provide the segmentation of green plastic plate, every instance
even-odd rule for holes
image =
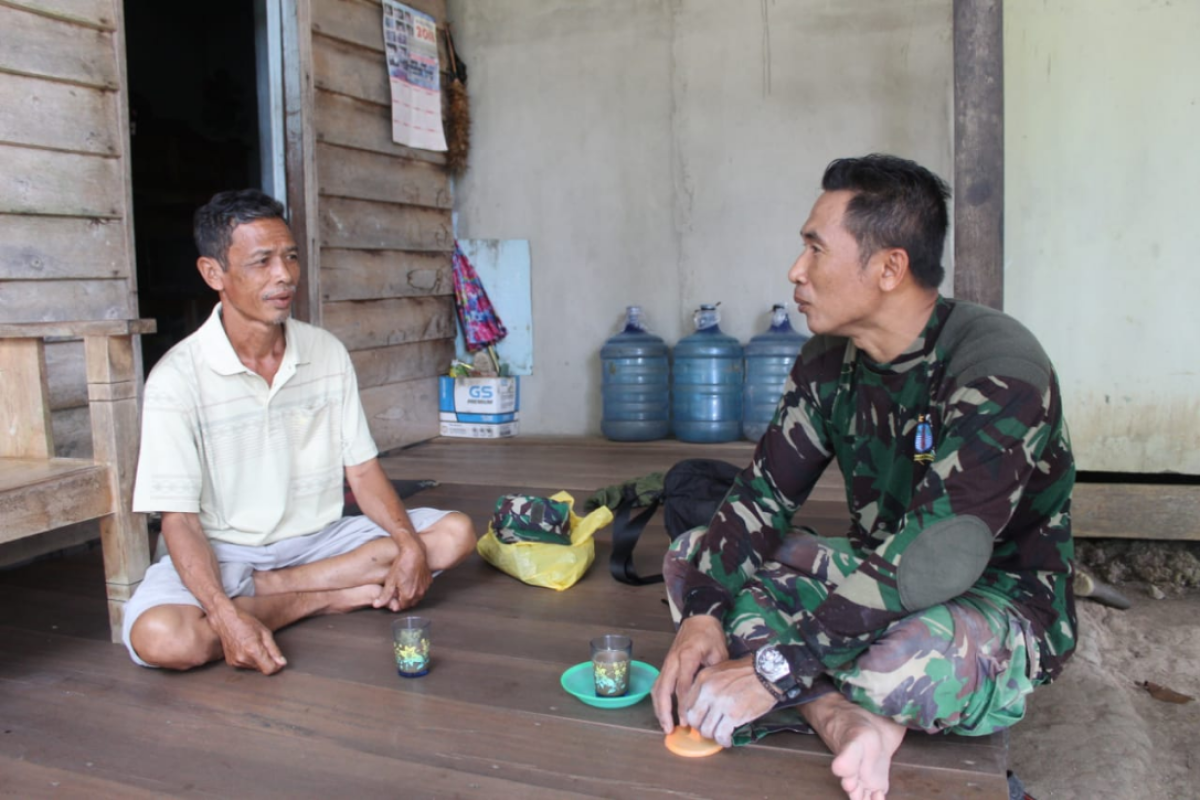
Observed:
[[[589,705],[601,708],[622,708],[636,704],[647,696],[659,674],[656,668],[646,663],[634,660],[630,662],[631,670],[629,690],[624,696],[610,697],[599,696],[595,693],[594,680],[591,661],[580,663],[566,670],[561,677],[561,684],[565,691]]]

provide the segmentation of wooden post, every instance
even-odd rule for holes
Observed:
[[[0,346],[0,408],[6,409],[11,418],[0,420],[0,457],[46,459],[55,456],[48,399],[48,389],[43,340],[39,337],[2,340]]]
[[[132,513],[130,502],[139,448],[139,427],[134,347],[132,335],[119,336],[86,336],[85,343],[89,404],[91,418],[95,462],[107,464],[116,508],[114,513],[101,518],[100,527],[112,638],[119,642],[125,603],[132,595],[149,565],[148,533],[144,515]]]
[[[955,128],[954,213],[955,297],[1000,309],[1003,305],[1004,124],[1003,93],[1003,0],[954,0],[953,9]]]
[[[285,166],[290,227],[300,252],[302,269],[299,293],[296,298],[295,314],[297,318],[318,326],[322,326],[322,308],[320,292],[321,252],[319,234],[320,227],[316,161],[316,139],[314,105],[312,0],[294,0],[284,4],[283,23],[283,55],[285,122]]]

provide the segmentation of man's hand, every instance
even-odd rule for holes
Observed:
[[[732,747],[732,733],[738,726],[757,719],[772,710],[776,703],[774,696],[762,685],[755,672],[752,655],[733,661],[726,661],[701,671],[687,694],[680,703],[680,718],[704,736],[715,740],[724,747]]]
[[[281,670],[287,663],[276,643],[270,630],[256,618],[230,603],[226,610],[207,616],[208,621],[220,639],[226,661],[229,665],[240,668],[256,669],[265,675],[271,675]]]
[[[652,698],[656,716],[664,733],[669,733],[676,727],[672,711],[672,698],[678,698],[681,722],[685,708],[684,699],[689,693],[698,670],[718,664],[728,659],[728,651],[724,632],[720,621],[714,617],[706,615],[698,615],[684,620],[665,659],[661,673],[652,690]]]
[[[417,535],[411,534],[404,543],[398,544],[399,552],[393,561],[380,592],[373,604],[375,608],[387,607],[391,611],[396,612],[416,605],[424,596],[432,582],[433,577],[428,565],[424,547]]]
[[[372,605],[376,608],[386,607],[394,612],[413,606],[422,599],[432,582],[425,546],[420,537],[414,530],[403,503],[375,457],[361,464],[346,468],[346,477],[364,515],[388,532],[398,549],[398,554],[392,563],[379,593]]]

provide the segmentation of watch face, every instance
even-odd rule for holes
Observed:
[[[761,675],[771,682],[776,682],[790,674],[790,668],[785,658],[773,647],[768,646],[760,649],[756,655],[756,667]]]

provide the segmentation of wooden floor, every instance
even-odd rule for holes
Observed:
[[[217,664],[183,675],[136,668],[120,646],[110,644],[98,550],[0,572],[0,796],[131,797],[149,796],[422,798],[426,797],[843,798],[829,771],[830,755],[816,737],[785,734],[701,760],[682,759],[666,752],[648,700],[625,710],[595,710],[563,692],[558,681],[563,670],[588,658],[588,639],[603,632],[631,634],[637,659],[659,666],[673,637],[660,586],[627,587],[607,574],[607,530],[598,542],[597,563],[578,585],[562,593],[524,586],[474,557],[436,581],[420,610],[433,620],[434,659],[431,674],[413,681],[397,677],[390,649],[390,614],[371,610],[304,621],[278,634],[290,666],[271,678]],[[384,462],[391,477],[440,481],[407,503],[458,509],[470,514],[482,532],[498,496],[510,491],[543,494],[569,489],[580,507],[590,492],[605,485],[669,466],[681,458],[707,456],[746,463],[749,445],[690,446],[674,442],[620,445],[594,440],[519,439],[498,442],[440,439],[405,450]],[[910,734],[897,755],[890,799],[1006,798],[1004,738],[967,739]],[[844,526],[840,486],[822,482],[804,520],[830,532]],[[657,521],[647,529],[637,562],[641,574],[655,571],[667,538]]]

